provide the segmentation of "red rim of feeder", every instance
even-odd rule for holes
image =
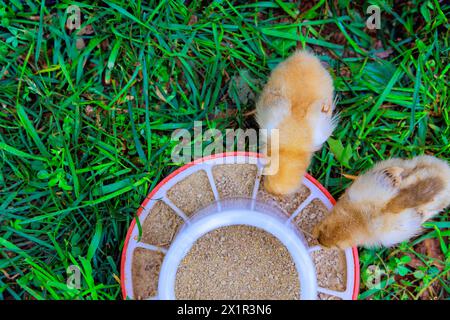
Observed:
[[[226,152],[224,153],[216,154],[198,159],[186,164],[183,166],[177,169],[162,180],[148,195],[141,204],[137,211],[137,218],[141,215],[143,209],[161,187],[178,174],[195,165],[206,161],[218,158],[235,156],[240,156],[261,158],[263,155],[259,153],[251,152]],[[125,264],[128,245],[131,235],[136,223],[136,218],[134,218],[129,226],[122,251],[120,270],[120,281],[123,299],[127,299],[127,296],[125,282]],[[360,276],[359,257],[357,247],[352,247],[352,252],[354,264],[354,287],[352,295],[352,300],[357,300],[360,286]],[[305,178],[315,185],[328,199],[334,206],[337,202],[330,193],[317,180],[307,173],[306,172]]]

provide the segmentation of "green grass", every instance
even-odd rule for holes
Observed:
[[[0,1],[0,299],[120,299],[119,270],[120,254],[127,228],[146,195],[162,178],[176,168],[169,157],[173,144],[169,137],[176,128],[192,129],[194,120],[204,120],[209,128],[246,128],[256,126],[250,114],[254,107],[254,94],[248,100],[239,98],[239,86],[246,82],[255,94],[259,92],[271,69],[296,48],[312,48],[331,68],[339,101],[340,123],[332,139],[315,156],[309,171],[337,198],[351,182],[343,174],[356,175],[377,161],[395,156],[408,157],[429,153],[450,161],[448,91],[449,52],[448,47],[450,6],[435,0],[393,4],[394,0],[370,1],[356,5],[351,1],[317,1],[314,6],[304,1],[245,2],[227,1],[162,1],[148,6],[145,1],[74,1],[82,10],[82,27],[92,25],[92,31],[79,36],[65,28],[67,0],[43,6],[40,1]],[[448,210],[426,225],[425,233],[415,240],[390,249],[370,250],[360,249],[362,281],[360,298],[377,299],[450,298],[450,226]],[[364,29],[368,4],[378,4],[381,9],[382,29],[374,31]],[[68,289],[66,269],[71,265],[79,266],[83,276],[82,289]],[[364,285],[374,264],[385,271],[381,287],[371,289]],[[77,50],[77,39],[83,39],[84,47]]]

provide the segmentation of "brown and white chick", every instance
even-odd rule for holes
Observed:
[[[313,234],[323,247],[337,247],[342,249],[357,245],[366,247],[391,246],[407,240],[421,233],[423,223],[450,205],[450,168],[447,162],[431,156],[421,156],[407,160],[395,158],[378,163],[371,169],[356,179],[340,198],[329,215],[315,227]]]
[[[258,100],[256,107],[256,118],[260,128],[270,130],[279,129],[279,164],[278,171],[272,175],[267,175],[264,185],[268,191],[274,194],[288,194],[296,192],[301,184],[302,179],[310,163],[313,152],[318,150],[331,134],[335,127],[337,118],[332,115],[334,109],[333,92],[333,80],[318,58],[306,51],[297,51],[274,69]],[[265,153],[271,158],[272,143],[269,132]]]

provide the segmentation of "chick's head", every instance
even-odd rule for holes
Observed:
[[[364,217],[371,208],[364,208],[355,203],[349,202],[348,194],[344,194],[336,204],[329,215],[323,220],[317,224],[313,230],[313,235],[318,241],[321,246],[328,248],[332,248],[345,249],[359,244],[365,242],[368,235],[368,229]]]

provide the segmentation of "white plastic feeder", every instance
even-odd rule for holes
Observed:
[[[323,186],[310,176],[306,174],[303,184],[310,190],[310,194],[291,216],[287,216],[277,209],[268,206],[256,199],[263,166],[262,155],[256,153],[240,152],[215,155],[189,163],[175,171],[158,184],[145,200],[138,211],[140,223],[144,222],[155,202],[150,200],[158,199],[167,203],[185,222],[178,232],[168,249],[158,247],[137,241],[138,237],[138,229],[134,220],[130,226],[126,238],[122,254],[121,269],[121,285],[124,298],[134,298],[132,278],[132,259],[135,248],[142,248],[165,253],[158,280],[158,295],[152,299],[175,299],[175,285],[177,270],[181,262],[197,240],[207,233],[219,228],[234,225],[247,225],[262,229],[276,237],[286,248],[290,254],[298,273],[301,290],[301,299],[312,300],[317,298],[318,292],[348,300],[357,298],[359,287],[359,267],[358,254],[356,248],[345,250],[347,276],[346,290],[341,292],[318,286],[315,268],[311,258],[310,253],[317,250],[322,250],[320,246],[309,247],[298,229],[293,223],[293,218],[313,200],[318,198],[329,210],[336,202]],[[166,197],[167,191],[177,183],[200,170],[206,171],[216,201],[189,218]],[[212,173],[212,168],[219,164],[245,164],[257,164],[258,170],[251,199],[220,199],[217,190]]]

